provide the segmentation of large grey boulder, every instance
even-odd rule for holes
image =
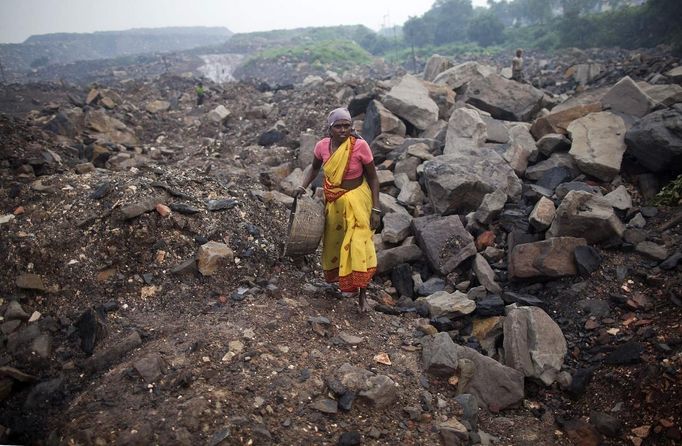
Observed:
[[[452,340],[448,334],[444,332],[440,332],[427,339],[423,345],[422,358],[424,369],[427,373],[438,376],[447,377],[452,376],[457,369],[457,365],[458,361],[456,344]]]
[[[540,152],[547,156],[549,156],[555,152],[566,151],[570,149],[571,142],[565,135],[559,134],[550,133],[545,135],[538,140],[536,144]]]
[[[480,284],[488,291],[495,294],[501,293],[502,289],[495,279],[495,274],[485,258],[480,254],[476,253],[472,267],[472,268]]]
[[[335,368],[326,379],[329,386],[338,394],[344,394],[348,392],[357,394],[360,400],[376,408],[382,408],[387,407],[395,403],[399,399],[398,390],[395,382],[385,375],[379,375],[367,370],[344,363],[339,367]]]
[[[463,385],[458,387],[458,391],[472,394],[488,409],[496,412],[518,403],[524,398],[524,374],[480,353],[470,348],[457,345],[456,349],[459,365],[463,364],[463,359],[470,361],[470,369],[465,375],[459,377],[461,384],[464,379]]]
[[[552,384],[561,370],[567,350],[566,340],[560,328],[545,311],[538,307],[518,307],[514,305],[509,307],[503,324],[504,336],[503,344],[504,350],[504,364],[523,373],[526,377],[538,379],[548,386]]]
[[[464,108],[458,108],[452,113],[448,122],[448,126],[446,135],[445,146],[443,150],[443,154],[449,154],[464,151],[483,146],[487,138],[487,127],[485,123],[481,118],[478,112],[472,109]]]
[[[670,171],[674,173],[682,173],[682,104],[677,104],[671,108],[651,113],[640,120],[628,130],[625,136],[625,141],[627,145],[627,153],[635,157],[644,167],[653,172],[659,172]]]
[[[458,215],[444,217],[430,216],[412,219],[413,230],[419,244],[433,268],[445,275],[449,273],[465,260],[477,253],[473,237],[463,226]]]
[[[423,75],[423,79],[430,82],[434,81],[439,74],[447,70],[453,66],[453,63],[451,59],[437,54],[433,54],[428,60],[425,66]]]
[[[664,73],[664,75],[668,77],[674,82],[678,84],[682,84],[682,66],[677,66]]]
[[[448,126],[448,122],[440,118],[436,123],[430,126],[421,133],[422,138],[427,138],[437,140],[443,144],[445,140]]]
[[[551,226],[547,232],[547,237],[562,237],[566,236],[577,237],[584,237],[590,244],[597,243],[615,237],[622,237],[625,227],[614,211],[614,209],[604,197],[581,191],[572,190],[566,195],[557,209],[556,214]]]
[[[377,268],[376,273],[381,274],[390,271],[397,266],[404,263],[408,263],[416,261],[423,257],[423,253],[419,246],[412,244],[408,244],[393,248],[380,250],[377,254]]]
[[[682,102],[682,86],[674,84],[660,84],[652,85],[645,82],[638,82],[637,84],[647,96],[649,96],[658,106],[669,107],[674,104]]]
[[[570,76],[580,85],[585,85],[594,79],[600,74],[604,71],[604,65],[597,63],[579,63],[568,68],[565,72],[565,76]]]
[[[386,133],[379,134],[370,144],[370,147],[376,159],[378,158],[377,162],[383,161],[384,159],[393,157],[394,158],[398,156],[397,153],[399,148],[403,145],[405,138],[399,135]]]
[[[455,104],[456,93],[445,85],[436,84],[431,82],[424,82],[425,85],[429,92],[429,97],[437,104],[439,111],[439,120],[448,120],[453,107]]]
[[[387,169],[377,169],[377,175],[380,187],[387,186],[394,184],[395,178],[393,172]]]
[[[486,125],[487,131],[487,142],[505,144],[509,141],[509,130],[504,121],[499,120],[495,119],[490,116],[482,115],[481,118]]]
[[[423,143],[417,143],[409,146],[406,150],[406,156],[412,156],[418,158],[423,161],[433,159],[436,155],[432,154],[428,145]]]
[[[145,110],[150,113],[154,114],[162,112],[167,111],[171,106],[170,102],[162,100],[152,100],[145,105]]]
[[[667,248],[663,245],[659,245],[653,242],[649,241],[642,241],[637,244],[635,248],[637,252],[639,252],[651,258],[656,260],[661,261],[665,260],[669,255]]]
[[[529,217],[529,222],[537,231],[543,231],[550,227],[555,215],[556,211],[554,203],[552,200],[543,196],[535,205]]]
[[[383,218],[383,229],[381,233],[382,239],[385,242],[396,244],[401,242],[410,235],[412,216],[402,213],[394,213],[396,212],[387,214]]]
[[[571,237],[554,237],[536,242],[519,244],[513,247],[509,256],[509,274],[511,279],[525,279],[539,277],[559,277],[577,274],[577,268],[574,261],[574,252],[577,246],[587,245],[586,239]]]
[[[510,165],[518,176],[522,176],[526,170],[528,163],[536,160],[539,152],[535,142],[526,125],[520,124],[516,124],[509,131],[509,147],[502,156]]]
[[[110,116],[102,109],[94,109],[86,112],[84,119],[84,123],[86,130],[92,138],[101,143],[107,144],[120,144],[129,147],[134,147],[140,143],[133,130],[126,126],[122,121]]]
[[[376,375],[371,377],[367,380],[366,389],[362,390],[358,393],[358,398],[374,408],[379,409],[385,408],[394,405],[399,399],[398,386],[391,378],[386,375]]]
[[[455,213],[464,213],[474,211],[479,207],[485,195],[498,189],[504,191],[510,199],[514,200],[521,196],[522,183],[508,163],[494,149],[484,148],[439,156],[424,163],[424,175],[427,192],[435,211],[444,215]]]
[[[507,194],[499,189],[484,196],[480,206],[476,211],[474,215],[475,220],[485,225],[490,223],[500,215],[508,199]]]
[[[395,134],[404,137],[406,133],[406,127],[403,121],[390,111],[380,102],[376,100],[372,100],[369,104],[366,110],[362,130],[362,137],[371,142],[379,135],[383,133]]]
[[[573,181],[560,184],[555,190],[556,197],[560,200],[563,200],[568,193],[573,190],[585,192],[601,196],[602,194],[601,189],[597,186],[591,185],[584,182],[578,181]]]
[[[445,84],[453,90],[456,90],[467,84],[474,79],[481,78],[496,73],[496,68],[492,66],[481,64],[477,62],[466,62],[447,69],[434,78],[434,83],[441,84]]]
[[[579,169],[586,174],[591,175],[603,181],[611,181],[620,171],[622,159],[626,149],[625,140],[626,127],[622,117],[607,111],[590,114],[574,121],[567,128],[573,143],[569,152],[573,156]]]
[[[74,138],[82,132],[83,128],[84,114],[81,108],[77,108],[73,107],[58,111],[49,121],[44,124],[45,129],[54,133],[72,138]]]
[[[401,205],[397,202],[396,198],[390,195],[384,193],[380,193],[379,196],[380,203],[379,204],[380,209],[386,214],[395,212],[404,214],[409,215],[409,212]]]
[[[405,150],[408,156],[414,156],[423,159],[430,159],[434,156],[442,154],[443,141],[437,139],[422,137],[416,138],[406,138],[399,150]],[[424,157],[424,153],[419,152],[428,152],[431,156]],[[444,122],[443,120],[438,122]]]
[[[603,107],[612,111],[638,117],[642,117],[649,113],[656,103],[645,93],[640,88],[629,76],[625,76],[610,89],[601,100]]]
[[[301,133],[299,137],[299,141],[300,145],[298,153],[298,162],[297,164],[300,169],[305,169],[312,164],[314,157],[314,149],[317,142],[319,138],[315,135],[311,133]]]
[[[525,172],[525,178],[535,181],[539,180],[552,169],[559,167],[564,167],[568,169],[574,177],[578,175],[579,171],[573,158],[570,154],[563,152],[553,153],[548,159],[539,162],[527,168]]]
[[[555,111],[547,115],[537,118],[533,123],[530,130],[531,134],[539,141],[543,136],[550,134],[568,134],[567,128],[573,121],[589,114],[602,111],[601,103],[597,102],[587,104],[581,104]]]
[[[627,189],[624,185],[620,185],[615,189],[604,196],[606,200],[613,208],[621,210],[626,211],[632,207],[632,199]]]
[[[391,89],[383,99],[383,103],[386,108],[398,116],[410,123],[419,130],[424,130],[438,121],[439,111],[438,105],[430,98],[428,90],[422,81],[411,75],[405,75],[398,84]]]
[[[451,318],[460,316],[470,314],[476,309],[476,303],[472,300],[468,298],[466,294],[458,291],[451,293],[444,291],[439,291],[426,297],[420,297],[417,301],[423,301],[429,310],[429,314],[431,318],[447,317]]]
[[[419,183],[415,181],[409,181],[408,183],[404,184],[397,198],[398,202],[404,204],[408,206],[415,206],[423,203],[425,196]]]
[[[490,113],[493,118],[512,121],[528,121],[540,110],[544,92],[530,85],[508,80],[494,73],[485,77],[472,80],[466,90],[467,102],[484,111]]]
[[[402,159],[396,162],[394,169],[394,175],[406,174],[410,181],[416,181],[418,177],[417,170],[421,166],[422,162],[420,158],[412,156],[406,156],[405,159]]]
[[[216,107],[207,114],[209,120],[215,123],[221,123],[229,117],[231,113],[225,106],[221,104]]]
[[[467,427],[455,418],[453,418],[438,424],[438,431],[441,437],[441,444],[444,446],[461,446],[469,444],[469,433]]]

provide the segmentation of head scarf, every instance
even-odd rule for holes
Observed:
[[[344,107],[340,107],[331,111],[327,118],[327,123],[329,128],[337,121],[341,120],[345,120],[352,121],[350,113],[348,109]]]

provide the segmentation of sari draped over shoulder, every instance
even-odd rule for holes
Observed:
[[[370,219],[372,203],[371,190],[365,178],[360,186],[347,191],[341,187],[352,153],[356,138],[351,136],[339,146],[323,165],[325,205],[325,226],[323,240],[322,265],[326,282],[338,282],[342,292],[353,292],[366,287],[376,271],[377,261],[373,240],[374,231],[370,227]]]

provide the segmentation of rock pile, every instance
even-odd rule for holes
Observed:
[[[682,173],[680,130],[682,107],[675,77],[660,75],[653,84],[623,76],[601,91],[590,91],[563,101],[536,87],[503,78],[494,67],[475,62],[458,65],[434,57],[423,76],[408,75],[380,81],[358,79],[351,74],[307,80],[289,89],[258,88],[248,84],[210,85],[205,105],[194,106],[192,79],[170,76],[103,85],[69,96],[54,86],[45,87],[42,106],[18,118],[0,117],[2,146],[13,148],[0,157],[3,245],[0,389],[3,411],[1,437],[29,443],[45,438],[74,443],[258,444],[295,443],[488,444],[495,439],[555,444],[629,441],[638,444],[680,440],[679,402],[681,274],[680,219],[668,208],[649,205],[663,181]],[[370,291],[376,313],[364,318],[349,314],[354,305],[323,284],[316,259],[280,258],[291,196],[307,168],[327,110],[347,103],[357,128],[373,149],[381,185],[382,226],[375,236],[380,272]],[[12,94],[30,96],[30,88],[13,87]]]

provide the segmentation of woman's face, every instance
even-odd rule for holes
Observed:
[[[342,141],[346,139],[350,134],[351,126],[351,122],[347,120],[337,120],[331,127],[331,137],[336,140]]]

